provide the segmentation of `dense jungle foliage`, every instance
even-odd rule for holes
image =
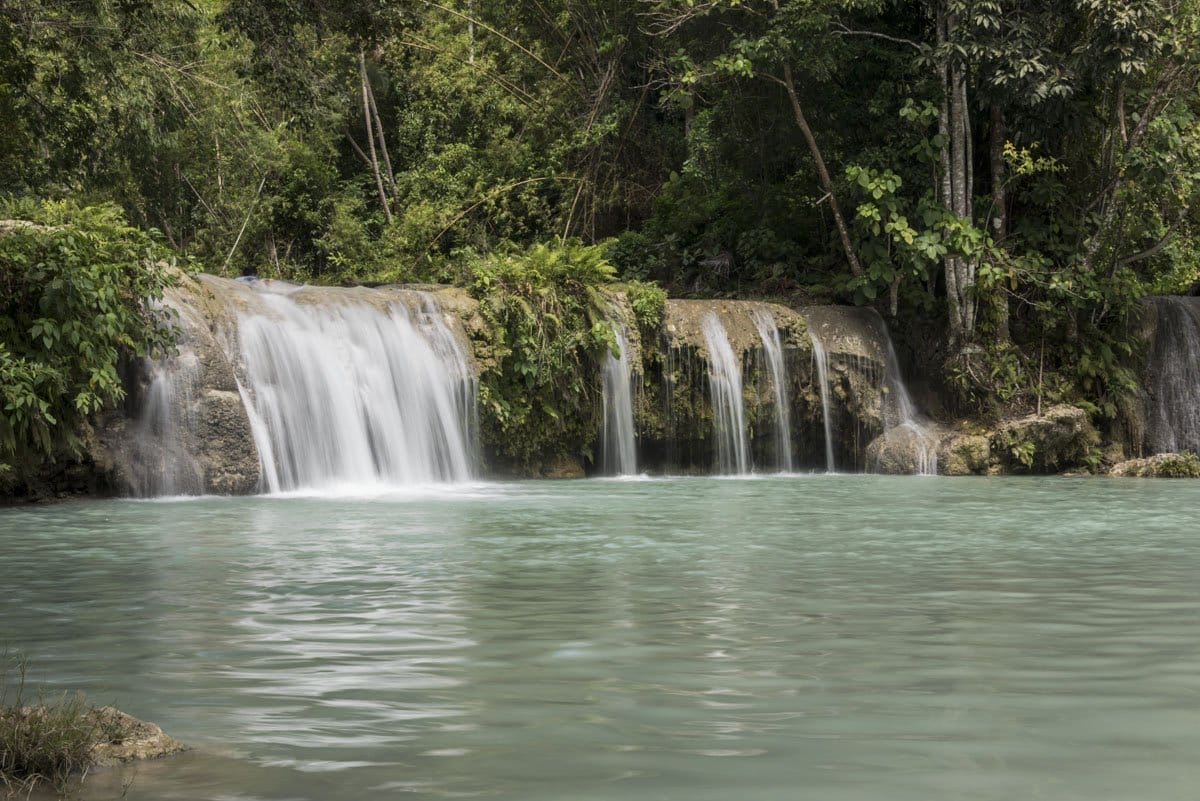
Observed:
[[[0,9],[0,185],[8,217],[39,220],[66,200],[86,232],[59,248],[66,229],[52,226],[54,259],[36,254],[27,229],[8,227],[0,250],[0,276],[27,288],[5,298],[0,369],[5,373],[3,452],[43,445],[40,424],[111,398],[110,375],[89,361],[158,344],[144,313],[165,279],[153,266],[169,253],[206,271],[347,284],[415,280],[460,282],[481,298],[508,360],[483,403],[503,401],[505,383],[528,381],[583,403],[588,393],[564,368],[610,344],[588,307],[599,279],[653,281],[676,295],[731,295],[874,305],[938,365],[962,412],[1029,408],[1035,395],[1083,403],[1099,417],[1115,415],[1137,369],[1130,340],[1140,295],[1187,290],[1200,271],[1199,0],[739,0],[349,0],[9,0]],[[83,364],[64,366],[44,339],[47,321],[75,326],[94,348]],[[74,296],[44,314],[34,270],[80,270]],[[552,416],[554,405],[501,410],[496,423]],[[97,262],[121,267],[83,282]],[[113,309],[100,315],[101,292],[112,293]]]

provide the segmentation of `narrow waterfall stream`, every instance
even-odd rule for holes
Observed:
[[[790,402],[786,366],[783,356],[783,349],[778,327],[772,314],[767,308],[758,307],[753,310],[752,319],[758,331],[771,375],[775,405],[776,449],[776,467],[781,472],[791,472],[794,466],[792,450],[790,416]]]
[[[750,472],[750,454],[744,408],[743,384],[741,370],[725,329],[716,313],[712,311],[703,318],[702,327],[710,360],[710,367],[708,379],[714,416],[713,426],[716,443],[718,474],[746,474]]]
[[[263,488],[269,492],[366,486],[385,486],[468,480],[473,474],[472,416],[474,407],[474,384],[466,354],[445,324],[432,297],[421,293],[414,309],[396,303],[382,309],[363,303],[305,305],[284,294],[263,292],[263,313],[242,313],[238,322],[245,395],[251,400],[250,419],[263,467]]]
[[[1200,297],[1164,296],[1147,299],[1157,314],[1157,330],[1152,344],[1148,369],[1148,388],[1149,402],[1146,409],[1147,445],[1153,454],[1189,450],[1200,454]]]
[[[181,342],[178,355],[148,365],[149,382],[141,400],[141,411],[132,427],[130,443],[131,459],[138,466],[129,473],[136,478],[136,485],[131,488],[136,497],[197,495],[204,492],[202,468],[189,450],[188,436],[196,421],[196,390],[199,384],[200,364],[195,352]]]
[[[885,385],[893,402],[890,410],[885,409],[884,420],[886,429],[904,428],[910,432],[917,451],[917,475],[938,475],[937,441],[932,433],[930,423],[917,409],[911,398],[901,372],[898,358],[887,326],[881,320],[882,333],[886,346],[887,363]]]
[[[622,324],[614,322],[612,328],[620,353],[619,357],[614,357],[612,353],[606,355],[602,371],[603,430],[602,435],[601,468],[606,475],[635,475],[637,471],[637,458],[633,409],[633,388],[632,347],[626,330]]]
[[[809,333],[817,376],[822,407],[826,466],[826,472],[833,474],[836,470],[834,454],[831,413],[830,383],[828,372],[828,357],[822,340],[816,332],[814,327],[810,326]]]

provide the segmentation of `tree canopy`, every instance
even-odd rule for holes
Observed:
[[[1138,296],[1187,288],[1200,271],[1200,219],[1194,199],[1200,177],[1200,4],[1191,0],[551,0],[298,1],[11,0],[0,7],[0,115],[0,189],[12,198],[116,205],[131,225],[207,271],[333,283],[433,280],[475,285],[479,258],[575,241],[602,247],[622,280],[654,280],[674,294],[731,294],[879,305],[881,312],[937,330],[947,378],[967,403],[1013,403],[1028,395],[1051,341],[1050,376],[1109,416],[1131,380],[1128,333]]]

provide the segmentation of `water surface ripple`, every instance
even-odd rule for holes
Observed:
[[[112,501],[0,510],[0,641],[30,657],[36,679],[52,691],[75,687],[157,723],[198,749],[185,757],[98,773],[83,797],[116,798],[132,775],[129,799],[339,799],[480,797],[526,801],[626,799],[904,801],[1035,798],[1077,801],[1196,799],[1200,780],[1200,547],[1195,521],[1200,483],[1053,479],[937,480],[849,475],[739,480],[695,479],[479,485],[392,497],[206,499],[173,503]]]

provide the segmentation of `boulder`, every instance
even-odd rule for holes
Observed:
[[[1058,404],[1039,416],[1035,414],[1001,423],[990,437],[990,446],[994,456],[1005,472],[1045,474],[1065,471],[1086,466],[1099,442],[1099,437],[1086,412],[1076,407]]]
[[[866,452],[867,463],[871,472],[894,475],[932,474],[936,472],[938,461],[936,439],[929,430],[910,423],[892,428],[869,443]]]
[[[992,461],[991,443],[988,436],[977,434],[955,433],[942,440],[939,449],[939,466],[941,474],[949,476],[983,475],[987,473]]]
[[[180,753],[187,750],[187,746],[166,734],[156,725],[140,720],[111,707],[102,707],[92,711],[97,731],[105,733],[105,740],[93,746],[92,755],[96,765],[107,766],[138,760],[152,759]]]

